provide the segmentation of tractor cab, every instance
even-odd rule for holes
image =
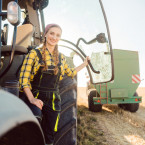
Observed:
[[[79,59],[84,60],[87,55],[91,59],[87,68],[91,82],[95,84],[108,82],[114,79],[113,66],[113,61],[111,41],[108,24],[102,2],[101,0],[95,1],[97,0],[80,0],[76,1],[70,0],[59,0],[55,1],[51,0],[24,0],[26,1],[18,0],[13,1],[7,0],[0,0],[0,27],[1,25],[0,34],[1,34],[0,41],[0,93],[0,115],[5,117],[0,118],[0,128],[3,127],[0,131],[0,145],[6,144],[7,145],[13,144],[20,145],[32,144],[39,145],[45,144],[43,133],[39,124],[28,107],[18,98],[19,94],[19,74],[21,66],[25,57],[31,49],[35,48],[43,42],[43,37],[45,26],[45,24],[54,23],[58,23],[62,28],[63,34],[59,44],[59,51],[65,55],[69,64],[74,67],[78,65]],[[77,137],[76,132],[77,128],[77,106],[76,102],[77,98],[77,79],[71,80],[73,79],[65,77],[60,83],[60,93],[62,101],[62,108],[58,131],[55,136],[55,145],[66,145],[70,144],[75,145],[77,142]],[[74,63],[73,59],[75,56],[80,57]],[[21,132],[21,140],[17,137]],[[23,14],[23,21],[22,17]]]

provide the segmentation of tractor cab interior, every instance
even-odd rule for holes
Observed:
[[[15,48],[15,52],[13,62],[8,72],[6,72],[0,80],[0,86],[4,87],[5,83],[5,82],[10,81],[18,80],[19,74],[20,69],[25,56],[27,54],[28,50],[28,49],[31,45],[31,41],[33,36],[34,31],[34,27],[30,24],[23,24],[25,25],[18,26],[17,29],[16,43]],[[3,44],[1,53],[2,57],[2,64],[1,68],[0,75],[3,73],[7,66],[9,62],[11,53],[12,45],[4,45]]]

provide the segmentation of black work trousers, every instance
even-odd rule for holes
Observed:
[[[26,98],[25,97],[25,102],[29,107],[32,111],[34,115],[38,120],[42,128],[44,134],[45,140],[47,144],[52,144],[54,141],[54,134],[55,134],[57,130],[58,124],[60,113],[60,111],[55,111],[48,109],[48,107],[44,105],[41,111],[37,106],[36,106],[30,103],[28,99]]]

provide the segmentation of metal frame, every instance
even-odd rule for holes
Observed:
[[[40,38],[41,34],[40,29],[40,25],[38,11],[33,9],[34,8],[27,3],[27,8],[29,15],[29,23],[31,23],[34,27],[35,32],[33,36],[34,40],[34,44],[32,45],[39,45],[41,41],[41,36]]]
[[[13,41],[12,45],[11,54],[8,66],[6,68],[0,76],[0,78],[9,70],[13,61],[15,49],[16,35],[17,30],[17,26],[14,26],[14,30]],[[6,12],[2,12],[2,0],[0,2],[0,37],[1,35],[1,30],[2,16],[7,15],[7,13]],[[1,47],[2,49],[1,43],[0,44],[0,59],[1,57]],[[0,69],[1,67],[1,58],[0,60]],[[1,37],[0,38],[0,42],[1,42]],[[14,1],[17,2],[17,0]]]
[[[83,61],[84,61],[84,59],[80,53],[79,53],[74,49],[70,47],[63,45],[59,45],[59,46],[67,48],[74,51],[74,52],[78,54]],[[89,67],[87,65],[86,69],[87,68],[90,78],[91,82],[92,81],[92,77]]]
[[[81,53],[84,57],[87,57],[85,53],[79,48],[77,44],[75,45],[74,43],[64,39],[61,39],[61,40],[70,44],[77,48]],[[101,71],[96,71],[93,67],[91,63],[89,61],[89,64],[93,72],[99,74],[100,72]],[[89,42],[86,42],[83,38],[79,38],[82,40],[87,44],[89,44],[90,40]],[[79,41],[79,40],[78,39],[78,41]],[[91,41],[92,41],[92,40],[91,39]]]
[[[103,5],[102,0],[99,0],[100,4],[103,14],[106,25],[107,32],[109,41],[110,48],[110,52],[112,57],[111,57],[112,71],[112,77],[110,81],[114,79],[114,65],[113,56],[112,45],[111,38],[110,34],[109,27],[106,15]],[[108,82],[109,82],[109,81],[108,80]]]

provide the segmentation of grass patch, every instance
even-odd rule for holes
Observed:
[[[108,145],[103,132],[100,128],[99,130],[99,125],[97,119],[97,113],[90,112],[87,107],[82,106],[78,106],[78,118],[77,135],[77,144],[80,145]]]

